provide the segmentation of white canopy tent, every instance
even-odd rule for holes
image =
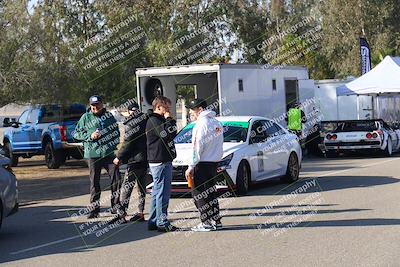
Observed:
[[[352,95],[375,95],[393,93],[400,93],[400,57],[396,57],[386,56],[382,62],[380,63],[370,71],[358,78],[348,83],[337,88],[337,96]]]
[[[400,120],[400,57],[396,57],[386,56],[383,61],[376,66],[370,71],[358,78],[350,82],[336,88],[338,107],[340,103],[345,102],[348,97],[356,97],[358,119],[364,119],[368,118],[383,119],[386,121],[397,125]],[[337,112],[341,112],[339,107]]]

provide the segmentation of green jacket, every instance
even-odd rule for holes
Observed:
[[[298,131],[302,130],[302,117],[301,110],[297,108],[290,108],[288,112],[288,129],[291,130]]]
[[[84,148],[84,158],[88,159],[101,158],[111,155],[113,156],[117,146],[120,140],[120,134],[117,122],[114,117],[110,112],[106,111],[100,116],[96,116],[90,111],[86,112],[88,113],[83,114],[78,122],[74,132],[73,137],[77,140],[83,142]],[[100,131],[101,137],[97,140],[92,140],[90,135],[98,129]]]

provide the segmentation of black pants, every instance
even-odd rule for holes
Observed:
[[[101,193],[100,182],[101,170],[104,168],[107,172],[111,181],[111,208],[117,211],[120,207],[120,196],[121,178],[119,170],[119,167],[113,164],[114,156],[109,156],[105,158],[88,159],[88,163],[90,172],[90,199],[91,205],[90,209],[92,213],[100,213],[100,197]]]
[[[213,162],[200,162],[195,166],[193,179],[194,185],[192,191],[192,195],[194,199],[195,204],[200,213],[200,218],[203,223],[209,223],[213,220],[216,221],[220,219],[219,210],[219,205],[217,195],[215,179],[217,174],[217,163]]]
[[[126,214],[128,208],[131,195],[136,182],[137,180],[138,202],[139,200],[138,207],[139,213],[143,213],[145,204],[146,190],[146,176],[148,168],[143,166],[139,167],[136,167],[128,163],[123,183],[121,189],[121,193],[120,200],[122,208],[122,213]]]

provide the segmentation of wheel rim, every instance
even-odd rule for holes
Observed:
[[[52,156],[51,150],[49,149],[47,149],[46,154],[46,158],[48,163],[50,163],[51,162],[53,157]]]
[[[296,157],[292,154],[290,157],[289,164],[289,171],[292,178],[297,179],[299,171],[299,170]]]

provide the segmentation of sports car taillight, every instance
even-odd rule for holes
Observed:
[[[375,132],[371,133],[367,133],[366,136],[368,139],[377,138],[378,136],[379,135]]]
[[[326,137],[328,140],[336,140],[337,139],[337,135],[336,134],[332,134],[331,136],[331,134],[327,134]]]

